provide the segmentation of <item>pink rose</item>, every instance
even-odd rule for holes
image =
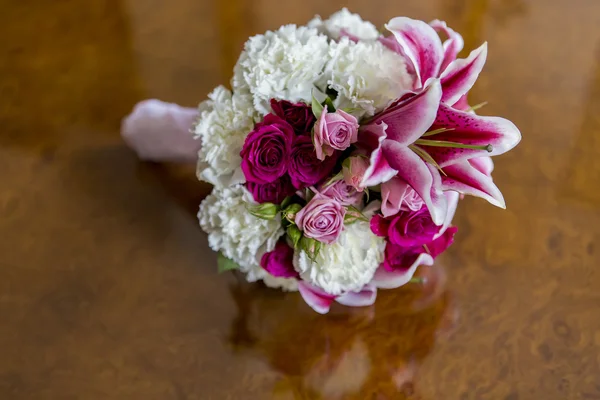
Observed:
[[[357,191],[353,186],[347,185],[345,181],[341,180],[336,182],[321,189],[321,193],[324,195],[337,200],[344,206],[350,206],[359,207],[362,203],[362,199],[365,193]]]
[[[254,130],[247,136],[242,150],[240,154],[242,158],[241,168],[247,181],[261,184],[273,182],[285,174],[293,140],[295,136],[293,128],[286,122],[280,118],[272,114],[268,114],[261,123],[256,124]]]
[[[339,109],[334,113],[328,113],[325,106],[314,130],[314,143],[318,160],[324,160],[326,156],[331,156],[335,150],[344,150],[357,141],[359,124],[355,117]]]
[[[310,133],[310,132],[315,121],[315,117],[310,106],[303,103],[292,103],[288,101],[271,99],[271,108],[275,114],[286,121],[293,127],[297,134],[301,134]]]
[[[325,196],[318,192],[309,203],[296,214],[295,222],[299,229],[303,232],[306,237],[314,239],[324,243],[330,244],[336,241],[340,234],[343,228],[343,223],[346,211],[339,201]]]
[[[255,201],[261,203],[269,202],[270,203],[279,204],[283,201],[285,197],[293,195],[295,190],[288,176],[285,175],[280,178],[272,182],[262,184],[251,182],[246,182],[246,187],[252,194]]]
[[[302,136],[297,136],[294,140],[288,166],[288,172],[295,188],[300,189],[314,185],[324,180],[325,177],[329,176],[336,164],[337,157],[330,157],[324,161],[317,160],[314,146],[309,136],[304,135]]]
[[[398,177],[395,177],[390,180],[381,184],[381,191],[382,201],[381,210],[384,217],[395,215],[401,210],[406,211],[417,211],[421,209],[424,203],[420,196],[416,192],[415,190],[402,179]]]
[[[352,156],[345,160],[342,165],[343,167],[342,171],[345,183],[353,187],[358,191],[361,192],[365,189],[359,184],[362,182],[365,172],[369,166],[369,161],[366,157],[360,156]]]
[[[260,263],[261,267],[275,277],[290,278],[299,277],[293,266],[293,257],[294,251],[290,246],[289,247],[284,239],[277,242],[274,250],[263,255]]]

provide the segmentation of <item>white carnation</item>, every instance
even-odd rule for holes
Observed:
[[[274,32],[269,31],[262,35],[256,35],[248,40],[234,70],[232,85],[235,92],[252,94],[255,109],[264,115],[272,111],[269,104],[270,98],[283,99],[294,102],[303,101],[309,103],[311,99],[313,89],[322,76],[323,69],[328,60],[329,48],[328,39],[325,35],[321,35],[316,29],[287,25]]]
[[[344,36],[339,42],[331,44],[330,54],[331,58],[326,68],[325,77],[329,86],[338,92],[336,107],[354,107],[362,110],[361,116],[371,116],[380,111],[393,101],[412,88],[413,77],[407,72],[405,59],[395,52],[387,48],[378,41],[361,42],[355,43]]]
[[[294,266],[300,273],[302,279],[320,288],[333,295],[338,295],[348,291],[358,291],[373,278],[374,273],[383,260],[385,245],[384,239],[376,236],[372,233],[368,222],[359,221],[345,227],[337,242],[330,245],[323,245],[314,262],[310,260],[306,252],[296,249],[294,256]]]
[[[241,159],[240,154],[245,138],[253,128],[255,115],[250,96],[233,94],[223,86],[219,86],[209,95],[209,99],[199,106],[199,117],[193,129],[194,136],[201,139],[202,146],[198,154],[197,175],[199,179],[210,183],[219,188],[245,182],[244,176],[241,170]]]
[[[247,271],[246,277],[249,282],[253,282],[257,281],[262,280],[267,287],[274,288],[280,288],[285,291],[293,292],[298,290],[298,283],[297,279],[293,278],[289,278],[275,277],[261,267],[257,264]],[[263,251],[259,258],[260,259],[264,253]]]
[[[309,22],[308,26],[312,28],[317,28],[320,32],[324,33],[334,40],[338,40],[343,33],[351,35],[361,40],[373,40],[379,38],[379,33],[377,29],[372,23],[365,21],[357,14],[352,13],[346,8],[345,8],[331,15],[328,19],[324,21],[318,16]]]
[[[259,264],[262,254],[273,250],[277,241],[283,234],[280,217],[269,220],[260,219],[252,215],[247,209],[247,204],[254,204],[251,194],[241,185],[219,189],[217,188],[201,203],[198,216],[202,229],[208,233],[209,246],[215,251],[221,251],[223,255],[239,264],[241,272],[248,272],[255,269]]]

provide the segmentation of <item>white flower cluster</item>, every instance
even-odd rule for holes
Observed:
[[[294,256],[294,266],[300,273],[303,280],[323,289],[328,293],[338,295],[348,291],[360,291],[362,287],[371,281],[376,270],[383,260],[385,247],[385,240],[373,234],[370,229],[369,222],[359,221],[346,227],[336,243],[329,245],[324,245],[313,262],[305,251],[297,250]]]
[[[369,116],[380,110],[410,87],[411,80],[402,57],[385,47],[377,40],[379,33],[373,24],[364,21],[344,8],[326,20],[317,17],[304,26],[286,25],[277,30],[254,36],[247,41],[235,67],[230,90],[222,86],[217,87],[200,106],[198,119],[192,130],[193,135],[202,142],[197,168],[198,179],[214,184],[214,191],[202,202],[198,216],[203,230],[207,232],[210,247],[237,263],[250,281],[262,280],[269,286],[280,287],[286,290],[297,290],[297,279],[276,278],[260,267],[261,255],[274,249],[276,243],[284,233],[279,217],[268,221],[253,216],[246,207],[254,202],[251,195],[244,187],[245,179],[242,171],[240,154],[247,136],[263,116],[271,112],[270,99],[310,103],[315,92],[323,95],[328,88],[337,91],[336,106],[353,108],[356,117]],[[296,251],[295,267],[303,279],[333,294],[359,289],[371,279],[383,256],[384,241],[371,233],[368,224],[358,222],[348,227],[342,234],[338,243],[324,247],[315,262],[310,261],[303,252]]]

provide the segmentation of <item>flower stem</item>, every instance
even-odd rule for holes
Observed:
[[[492,152],[494,147],[490,144],[486,145],[471,145],[460,143],[445,141],[438,140],[418,139],[414,144],[425,146],[437,147],[441,147],[460,148],[465,149],[484,150],[488,152]]]

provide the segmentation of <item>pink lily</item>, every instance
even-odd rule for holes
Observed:
[[[362,307],[374,304],[377,294],[377,288],[372,284],[367,284],[359,292],[347,292],[338,296],[331,295],[319,288],[304,281],[298,281],[298,288],[301,295],[304,300],[312,309],[321,314],[325,314],[329,312],[331,304],[335,301],[343,305],[353,307]]]
[[[413,277],[418,267],[422,265],[431,266],[436,258],[452,244],[457,228],[450,226],[458,204],[459,194],[455,192],[444,192],[448,205],[448,211],[440,231],[427,246],[415,248],[397,248],[392,250],[402,255],[398,258],[403,261],[398,265],[394,265],[392,269],[388,268],[383,264],[378,268],[371,283],[376,287],[384,289],[390,289],[399,287],[409,282]],[[390,242],[387,246],[394,246]]]
[[[441,94],[440,79],[433,79],[430,84],[419,93],[406,99],[398,101],[375,117],[361,128],[361,133],[368,142],[376,138],[378,144],[371,154],[369,167],[365,173],[362,186],[373,186],[386,181],[397,175],[412,187],[423,200],[430,212],[435,223],[440,224],[444,217],[446,210],[445,198],[441,195],[443,190],[452,190],[485,198],[496,206],[504,207],[504,200],[489,176],[468,162],[471,159],[502,154],[516,146],[520,140],[520,132],[512,122],[498,117],[485,117],[459,110],[440,102]]]
[[[385,26],[393,35],[393,39],[389,37],[380,39],[387,47],[404,55],[409,65],[409,70],[415,74],[414,90],[418,90],[427,86],[431,79],[440,78],[443,93],[441,101],[448,104],[453,105],[459,101],[468,92],[475,82],[485,63],[487,55],[487,43],[472,51],[466,59],[455,59],[465,43],[460,35],[448,27],[445,22],[437,20],[431,22],[431,24],[405,17],[395,17]],[[436,31],[444,31],[448,38],[443,44]]]

